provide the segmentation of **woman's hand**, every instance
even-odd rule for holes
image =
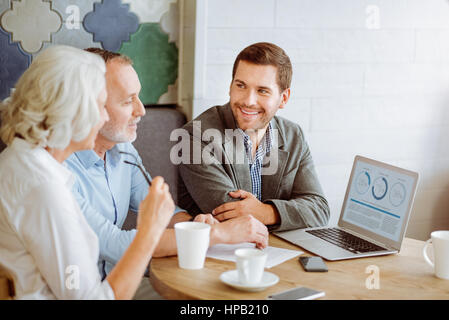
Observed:
[[[139,205],[139,212],[137,222],[137,231],[146,235],[150,235],[154,240],[158,241],[173,215],[175,209],[175,205],[169,190],[169,188],[162,177],[155,177],[153,180],[147,196]]]
[[[135,293],[150,259],[164,231],[173,215],[175,206],[167,185],[162,177],[157,177],[153,179],[147,197],[139,204],[139,212],[137,222],[137,234],[124,254],[106,278],[114,292],[115,299],[131,299]]]
[[[201,222],[206,223],[212,225],[219,223],[219,221],[218,220],[214,218],[212,214],[198,214],[194,219],[193,221],[196,222]]]

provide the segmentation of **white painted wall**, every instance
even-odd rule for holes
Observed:
[[[449,148],[446,141],[449,136],[449,0],[238,0],[196,0],[195,64],[192,109],[194,117],[213,105],[227,103],[233,61],[240,50],[252,43],[260,41],[272,42],[284,48],[291,58],[294,67],[291,99],[286,109],[278,114],[299,123],[305,131],[322,185],[331,207],[331,223],[337,222],[354,155],[360,154],[420,172],[420,183],[407,235],[419,239],[427,239],[430,232],[437,229],[449,229]]]

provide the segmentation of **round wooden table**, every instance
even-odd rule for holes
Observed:
[[[339,261],[325,261],[330,271],[325,273],[313,273],[304,271],[297,258],[292,259],[270,269],[265,270],[279,275],[280,280],[277,284],[260,292],[246,292],[235,289],[221,282],[219,278],[220,274],[226,271],[236,269],[234,262],[206,258],[204,269],[199,270],[187,270],[179,268],[177,257],[157,258],[151,260],[150,281],[159,294],[167,299],[182,299],[231,300],[266,299],[269,295],[297,287],[303,286],[318,290],[324,291],[326,295],[321,299],[449,299],[449,281],[436,278],[431,267],[427,265],[422,256],[423,241],[405,238],[399,254]],[[296,250],[300,248],[270,234],[270,246],[279,247]],[[305,255],[312,255],[306,251]]]

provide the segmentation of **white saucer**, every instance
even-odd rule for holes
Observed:
[[[271,286],[275,285],[279,281],[279,277],[272,273],[268,272],[264,272],[260,283],[255,285],[246,285],[239,282],[238,277],[238,270],[232,270],[224,272],[220,276],[220,280],[226,284],[237,289],[253,292],[261,291]]]

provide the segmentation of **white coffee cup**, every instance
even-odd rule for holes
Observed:
[[[176,239],[178,256],[178,264],[180,268],[187,269],[202,269],[204,265],[206,255],[209,245],[211,225],[199,222],[189,222],[184,222],[176,223],[174,227]]]
[[[253,248],[242,248],[235,251],[237,269],[238,271],[238,278],[240,283],[246,285],[255,285],[260,283],[262,278],[267,257],[267,254],[261,250]]]
[[[435,274],[438,278],[447,279],[449,280],[449,231],[435,231],[431,233],[431,239],[427,240],[423,250],[423,254],[425,261],[435,269]],[[427,248],[430,243],[433,243],[434,258],[435,263],[431,261],[427,255]]]

